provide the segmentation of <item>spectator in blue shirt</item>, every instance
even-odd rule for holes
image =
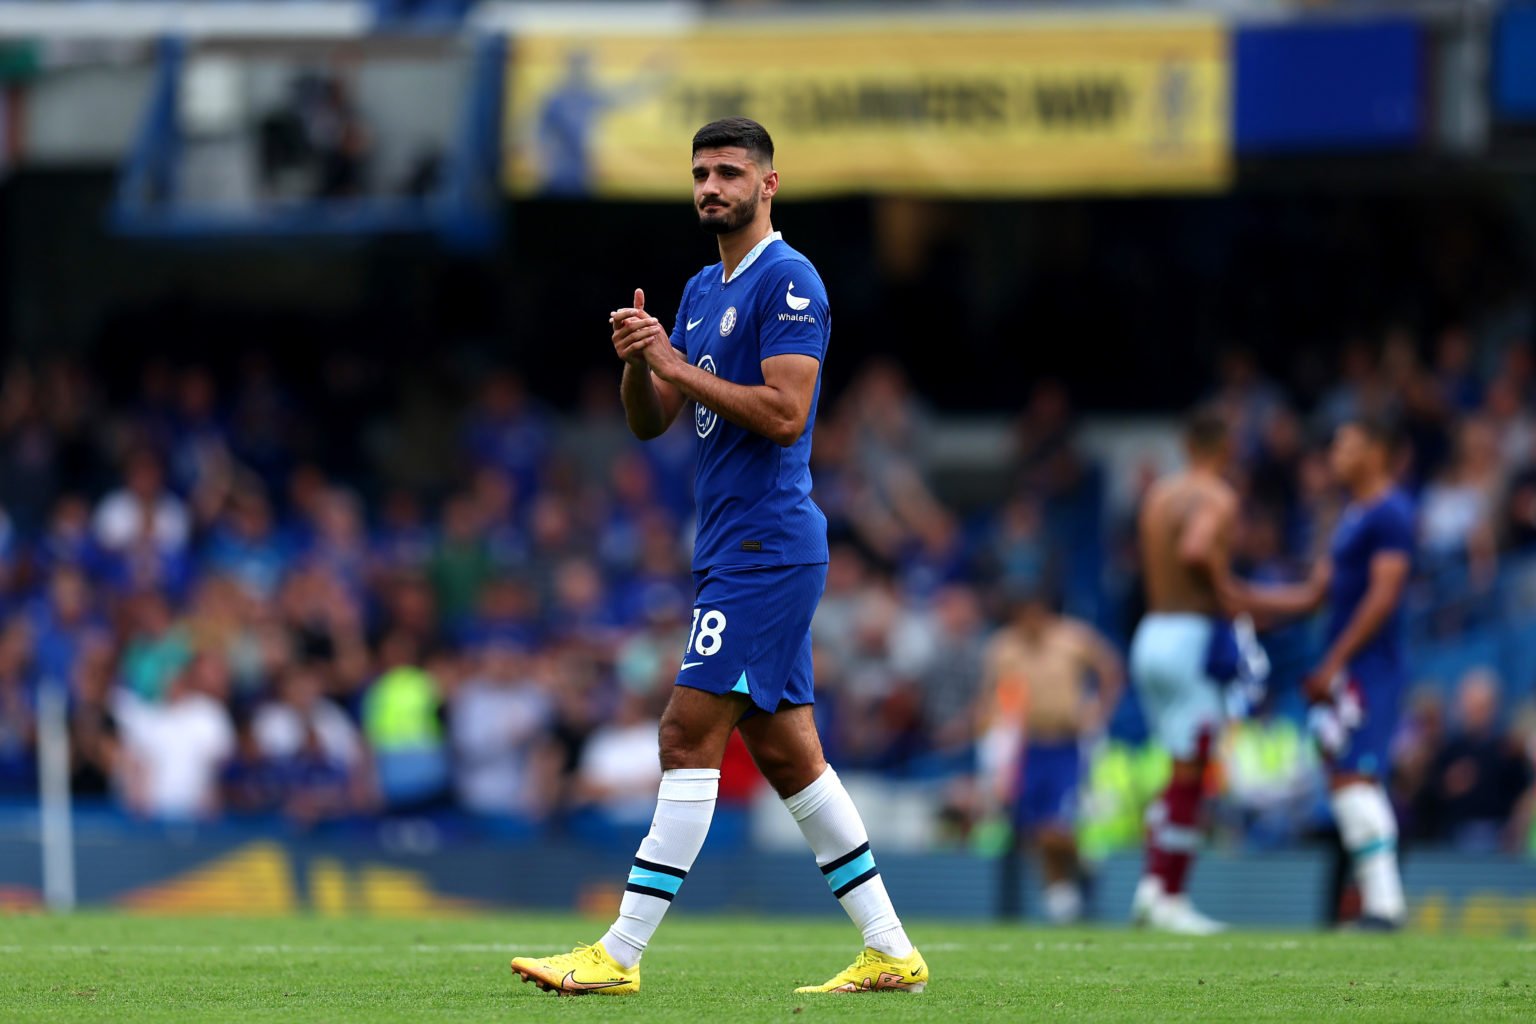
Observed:
[[[204,566],[234,579],[253,597],[266,600],[274,596],[290,563],[291,553],[276,530],[270,504],[260,490],[252,486],[237,490],[230,497],[225,510],[204,547],[200,560]]]

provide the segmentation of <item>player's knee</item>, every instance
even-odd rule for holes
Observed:
[[[754,758],[763,776],[779,795],[792,795],[804,786],[798,785],[799,777],[804,772],[797,772],[796,767],[784,751],[774,749],[754,751]]]
[[[662,716],[658,732],[658,740],[660,763],[663,770],[706,768],[719,768],[724,740],[713,723],[690,720],[687,716],[675,714],[670,710]]]
[[[800,792],[813,783],[825,772],[827,765],[820,757],[809,757],[784,751],[772,751],[764,753],[755,753],[759,769],[776,793],[782,797],[788,797]]]
[[[1170,782],[1183,785],[1198,784],[1203,781],[1207,765],[1205,759],[1198,756],[1188,759],[1177,759],[1172,762]]]
[[[672,714],[663,714],[660,728],[656,735],[656,744],[662,759],[662,771],[670,771],[675,768],[691,768],[689,761],[699,745],[696,737],[686,723]]]
[[[676,716],[664,715],[660,724],[658,735],[659,752],[661,767],[664,771],[702,766],[696,763],[702,751],[702,737]]]

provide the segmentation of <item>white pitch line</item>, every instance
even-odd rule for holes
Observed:
[[[218,955],[322,955],[415,953],[425,955],[536,953],[565,952],[565,947],[542,943],[501,942],[436,944],[422,943],[396,945],[278,944],[210,945],[122,944],[8,944],[0,945],[0,955],[42,952],[65,955],[138,954],[155,955],[213,954]],[[1101,942],[1092,940],[1036,941],[925,944],[922,948],[929,953],[972,952],[1005,953],[1017,952],[1054,953],[1183,953],[1198,949],[1225,951],[1258,950],[1276,952],[1311,951],[1321,944],[1302,940],[1268,940],[1252,942],[1225,940],[1212,942],[1174,941]],[[662,943],[657,947],[660,952],[696,953],[721,951],[716,945]],[[759,954],[783,952],[780,943],[735,943],[730,948],[734,951]],[[851,943],[796,944],[796,948],[807,952],[828,953],[848,950]],[[1388,950],[1395,944],[1383,942],[1366,945],[1351,942],[1350,949]],[[1510,945],[1512,952],[1536,953],[1536,943],[1522,942]]]
[[[154,944],[114,946],[79,944],[24,945],[18,944],[0,945],[0,955],[36,952],[71,955],[87,955],[136,953],[149,955],[216,954],[294,955],[373,954],[412,952],[425,955],[536,952],[567,952],[566,947],[534,943],[464,943],[460,944],[414,944],[398,946],[370,945],[318,945],[262,944],[226,946],[214,945],[172,945]],[[783,946],[772,944],[733,944],[732,950],[756,953],[783,952]],[[666,946],[666,950],[680,952],[718,952],[719,946],[686,944]],[[849,943],[814,946],[797,944],[798,949],[820,952],[845,951],[851,947]],[[967,948],[952,944],[930,947],[945,950]]]

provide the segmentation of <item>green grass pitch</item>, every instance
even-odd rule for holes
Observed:
[[[114,1022],[563,1021],[703,1022],[857,1020],[897,1021],[1072,1020],[1393,1021],[1536,1020],[1536,943],[1512,939],[1242,932],[1212,939],[1187,940],[1114,929],[1064,931],[918,921],[911,929],[930,964],[933,979],[924,995],[795,996],[794,985],[822,980],[851,960],[859,943],[843,921],[692,917],[684,912],[669,918],[644,963],[643,990],[637,996],[560,998],[519,982],[505,966],[510,954],[556,952],[600,935],[602,923],[573,917],[527,916],[420,921],[364,919],[156,919],[94,914],[0,918],[0,1021]]]

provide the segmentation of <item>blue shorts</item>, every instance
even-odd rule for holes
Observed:
[[[1384,671],[1356,671],[1351,678],[1358,691],[1363,711],[1361,724],[1349,733],[1344,750],[1327,764],[1330,770],[1340,774],[1359,774],[1373,776],[1379,781],[1386,782],[1391,769],[1391,745],[1400,717],[1404,681],[1399,673]]]
[[[783,566],[718,566],[695,575],[696,595],[689,638],[675,684],[714,693],[743,693],[756,707],[771,714],[783,704],[812,704],[814,700],[810,624],[826,583],[827,564]]]
[[[1082,767],[1080,748],[1075,740],[1051,743],[1031,741],[1025,750],[1014,810],[1014,827],[1023,830],[1045,826],[1072,826],[1076,820],[1078,807],[1078,792]]]

